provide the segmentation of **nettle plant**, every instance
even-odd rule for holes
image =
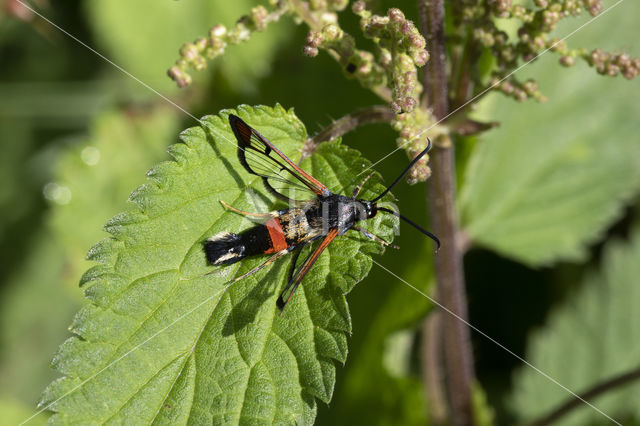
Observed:
[[[149,180],[130,195],[135,207],[111,219],[104,228],[112,235],[94,246],[87,257],[96,263],[81,280],[88,301],[69,328],[75,335],[63,344],[52,363],[64,376],[48,387],[40,405],[54,412],[54,423],[108,422],[235,423],[313,423],[319,401],[330,403],[336,376],[336,362],[346,362],[351,321],[345,295],[368,274],[380,245],[363,237],[338,238],[316,263],[282,316],[274,303],[287,278],[289,263],[279,262],[230,286],[226,283],[265,261],[256,257],[213,271],[203,254],[203,242],[217,232],[247,228],[246,220],[221,206],[220,199],[242,210],[255,211],[256,198],[269,208],[278,206],[257,177],[244,173],[237,163],[235,138],[226,119],[231,112],[239,116],[335,193],[350,194],[372,163],[340,141],[342,135],[363,124],[386,121],[398,132],[396,143],[411,159],[424,149],[429,137],[436,147],[409,172],[410,183],[428,181],[431,228],[444,244],[435,259],[435,298],[456,316],[433,310],[428,316],[441,322],[437,339],[424,339],[445,350],[434,371],[423,361],[425,376],[436,375],[427,387],[429,414],[434,422],[470,424],[480,420],[468,326],[459,320],[468,318],[461,257],[470,244],[482,245],[531,266],[563,259],[580,259],[587,247],[618,214],[621,205],[638,191],[639,173],[631,141],[615,150],[605,148],[598,161],[592,161],[591,148],[581,141],[561,141],[540,155],[540,147],[511,144],[478,146],[467,167],[474,179],[465,183],[457,200],[453,146],[496,126],[494,121],[471,119],[469,103],[492,88],[516,100],[546,100],[535,80],[520,81],[512,71],[549,49],[564,67],[582,60],[600,74],[634,79],[640,70],[640,59],[625,54],[575,48],[551,35],[559,21],[587,13],[594,17],[603,11],[602,0],[537,1],[524,5],[505,0],[447,1],[418,1],[419,26],[396,7],[378,15],[371,2],[338,0],[282,0],[254,7],[233,26],[214,25],[207,35],[181,47],[179,60],[167,73],[180,87],[192,84],[191,70],[202,71],[208,64],[285,17],[310,28],[300,52],[310,57],[329,53],[347,77],[356,80],[387,104],[357,110],[311,138],[293,112],[280,107],[241,107],[202,118],[201,125],[181,132],[181,142],[169,148],[173,161],[161,163],[148,172]],[[395,218],[379,216],[370,226],[381,238],[392,241]],[[360,19],[360,33],[351,35],[340,25],[339,16],[354,12]],[[377,173],[366,184],[360,196],[371,200],[385,188]],[[565,223],[548,228],[541,206],[560,210],[552,219],[565,215]],[[562,401],[562,392],[530,414],[531,418]],[[579,222],[565,224],[573,211],[589,211]],[[536,379],[525,375],[520,386],[533,386]],[[371,50],[357,47],[363,38],[370,39]],[[501,169],[493,168],[497,160],[508,163]],[[595,188],[594,192],[580,193],[582,188]],[[517,174],[527,166],[531,174]],[[612,254],[623,263],[624,254]]]

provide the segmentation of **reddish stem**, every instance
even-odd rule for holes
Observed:
[[[428,182],[428,197],[432,228],[443,242],[442,248],[435,258],[435,272],[440,303],[456,315],[440,313],[441,318],[447,391],[449,395],[451,421],[453,425],[470,425],[474,423],[472,407],[471,386],[474,376],[474,371],[469,329],[459,318],[467,320],[468,316],[463,267],[463,254],[457,242],[459,234],[455,204],[456,191],[454,153],[453,143],[435,150],[431,155],[432,174]],[[431,58],[426,67],[427,71],[424,75],[424,82],[427,106],[431,109],[436,120],[443,119],[449,112],[448,85],[446,66],[444,28],[444,0],[419,0],[422,31],[426,39]],[[425,326],[424,333],[429,331]],[[423,358],[423,366],[427,362]]]

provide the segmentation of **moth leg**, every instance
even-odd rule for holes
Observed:
[[[273,262],[280,257],[289,253],[290,251],[289,249],[285,249],[275,254],[268,259],[262,264],[242,275],[231,280],[226,283],[228,285],[241,280],[255,273],[264,268]]]
[[[379,237],[374,235],[363,229],[357,226],[353,226],[351,229],[359,232],[363,234],[364,236],[381,244],[381,245],[397,249],[401,248],[400,247],[391,243],[388,242]]]
[[[276,303],[281,315],[287,303],[290,301],[299,285],[303,279],[320,255],[339,233],[339,229],[335,228],[330,230],[317,248],[312,252],[309,255],[302,264],[298,270],[290,279],[278,298],[277,303]],[[291,287],[291,289],[289,294],[285,301],[285,296]]]
[[[373,176],[374,172],[373,172],[367,176],[359,185],[355,187],[353,193],[353,197],[351,198],[355,199],[359,193],[366,182]]]
[[[243,211],[231,206],[225,202],[221,200],[218,201],[227,209],[242,215],[261,219],[269,219],[275,217],[274,213],[252,213]]]
[[[292,282],[293,278],[296,268],[296,264],[303,247],[303,245],[300,245],[295,248],[295,251],[293,255],[293,259],[291,264],[291,268],[289,274],[287,283]]]

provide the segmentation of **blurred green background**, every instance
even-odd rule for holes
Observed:
[[[182,130],[197,122],[13,0],[2,0],[0,14],[0,378],[0,423],[13,424],[33,415],[41,392],[56,376],[48,365],[58,346],[70,335],[66,330],[84,298],[77,281],[90,264],[83,257],[91,246],[106,236],[102,224],[125,208],[128,195],[144,181],[147,169],[167,157],[165,150]],[[521,80],[534,76],[550,102],[519,104],[491,93],[478,104],[475,116],[502,122],[500,128],[463,143],[458,150],[462,221],[477,244],[465,256],[471,323],[523,357],[532,331],[555,324],[551,313],[582,292],[583,279],[602,266],[608,240],[628,239],[638,222],[640,119],[638,82],[601,77],[581,63],[571,69],[561,69],[551,53],[517,74]],[[225,2],[206,0],[100,0],[69,2],[40,0],[35,2],[45,16],[197,117],[244,103],[293,106],[311,134],[352,110],[381,102],[344,76],[327,54],[311,60],[300,53],[307,31],[285,18],[244,45],[229,48],[224,57],[196,75],[190,89],[178,90],[165,74],[183,43],[205,34],[214,23],[231,24],[255,3],[248,0]],[[347,365],[338,368],[336,390],[330,407],[321,406],[317,423],[352,424],[354,420],[375,424],[422,424],[425,414],[417,359],[420,321],[431,308],[430,302],[375,268],[349,296],[354,328]],[[549,142],[586,140],[603,166],[583,169],[580,182],[596,186],[608,179],[596,203],[572,214],[556,215],[535,209],[545,203],[532,197],[531,206],[515,201],[502,214],[520,219],[517,208],[538,213],[531,226],[557,225],[551,240],[512,245],[512,230],[500,237],[502,220],[485,221],[482,214],[512,192],[509,166],[523,168],[536,163],[537,156],[519,146],[548,151]],[[473,339],[477,375],[500,424],[510,423],[523,407],[537,400],[513,382],[521,362],[476,334]],[[570,39],[569,45],[628,52],[640,56],[639,8],[629,0]],[[430,289],[430,242],[404,228],[397,241],[403,250],[388,252],[377,260],[422,290]],[[345,136],[344,141],[375,162],[395,147],[395,133],[386,125],[370,125]],[[427,222],[425,185],[401,185],[394,191],[403,213],[422,223]],[[406,156],[400,151],[375,167],[389,180],[407,164]],[[572,170],[563,164],[540,161],[536,170],[543,176],[552,176],[549,186],[575,178],[553,174],[560,170]],[[384,1],[379,10],[396,6],[415,19],[415,3]],[[536,179],[518,186],[520,199],[545,186]],[[589,228],[581,234],[563,234],[564,221]],[[587,19],[570,20],[557,31],[564,36]],[[343,26],[356,32],[357,20],[350,12],[343,13]],[[622,315],[621,323],[636,322]],[[549,256],[539,254],[550,247]]]

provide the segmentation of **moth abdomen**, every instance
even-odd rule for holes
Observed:
[[[241,260],[246,256],[246,247],[240,235],[228,232],[222,232],[209,238],[204,244],[204,249],[206,256],[208,262],[213,265],[225,265],[232,264]]]

